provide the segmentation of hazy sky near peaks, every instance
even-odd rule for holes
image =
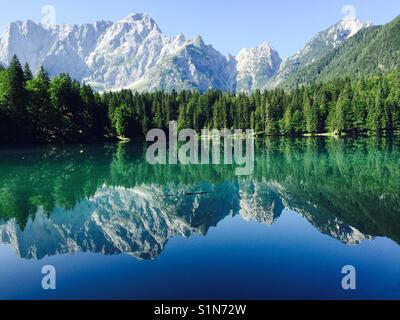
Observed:
[[[1,31],[12,21],[30,19],[39,23],[43,18],[42,7],[46,5],[52,5],[56,10],[56,23],[74,23],[78,24],[98,20],[107,20],[118,21],[131,13],[144,12],[149,13],[168,37],[183,33],[191,37],[200,34],[206,43],[211,44],[224,54],[230,53],[236,55],[240,49],[254,47],[266,41],[272,44],[282,57],[291,55],[299,50],[314,35],[339,21],[344,15],[341,9],[346,5],[351,5],[355,8],[357,17],[362,21],[371,21],[375,24],[382,24],[388,22],[400,14],[400,0],[350,0],[346,1],[338,0],[277,0],[273,1],[267,0],[119,0],[45,0],[0,0],[0,27]]]

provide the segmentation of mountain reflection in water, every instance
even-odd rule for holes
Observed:
[[[257,141],[255,173],[248,177],[236,177],[233,166],[150,166],[144,159],[144,145],[129,144],[98,146],[49,147],[2,149],[0,156],[0,243],[11,245],[23,259],[41,259],[48,256],[70,253],[89,252],[113,255],[124,253],[140,259],[153,260],[161,254],[170,239],[179,236],[189,237],[195,234],[206,235],[210,229],[229,216],[237,216],[266,225],[275,224],[285,208],[298,213],[322,233],[349,245],[355,245],[375,237],[386,237],[400,243],[400,150],[398,140],[374,139],[342,140],[319,138],[321,139],[277,140]]]

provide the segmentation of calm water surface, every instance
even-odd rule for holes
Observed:
[[[55,147],[0,147],[0,299],[107,299],[309,299],[314,298],[367,299],[400,298],[400,140],[378,139],[340,140],[322,138],[314,139],[257,141],[255,170],[251,177],[236,177],[234,167],[227,166],[149,166],[144,159],[145,146],[140,144]],[[341,288],[342,268],[350,264],[357,269],[357,290],[347,292]],[[57,271],[57,290],[45,292],[41,287],[43,265],[53,265]]]

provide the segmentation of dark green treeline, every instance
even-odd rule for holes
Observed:
[[[123,137],[143,139],[145,133],[152,128],[167,128],[170,120],[177,120],[180,128],[192,128],[198,131],[204,128],[229,129],[253,129],[259,134],[291,136],[332,132],[348,134],[392,135],[400,132],[400,72],[397,71],[353,80],[346,78],[299,88],[290,92],[279,89],[249,94],[223,93],[217,89],[203,93],[188,91],[174,92],[134,93],[129,90],[99,94],[93,91],[90,86],[74,81],[65,73],[50,79],[42,67],[35,77],[26,64],[23,68],[15,56],[7,69],[0,67],[0,142],[85,142]]]

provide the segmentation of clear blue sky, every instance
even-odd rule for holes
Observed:
[[[147,12],[153,17],[166,35],[171,36],[183,33],[191,37],[198,34],[202,35],[206,43],[210,43],[224,54],[229,53],[236,54],[242,47],[254,47],[267,40],[278,50],[282,57],[290,55],[297,51],[315,34],[341,19],[343,6],[350,4],[356,8],[359,19],[363,21],[369,20],[376,24],[386,23],[400,14],[400,0],[302,0],[188,0],[57,0],[0,0],[0,27],[2,31],[10,21],[31,19],[38,22],[42,20],[41,8],[48,3],[56,8],[57,23],[77,23],[90,22],[101,19],[116,21],[133,12]]]

